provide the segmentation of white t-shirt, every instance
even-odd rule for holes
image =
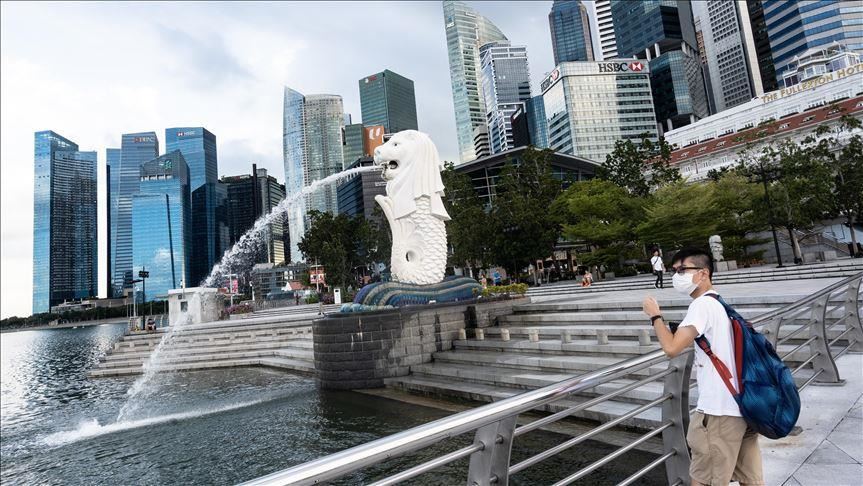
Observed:
[[[656,271],[663,271],[664,269],[664,265],[661,257],[659,256],[654,256],[651,258],[651,262],[653,266],[653,270]]]
[[[727,366],[733,377],[732,384],[736,389],[737,371],[734,364],[733,339],[730,321],[722,304],[708,294],[717,294],[712,289],[694,300],[689,306],[686,315],[679,326],[693,326],[699,334],[707,338],[714,354]],[[741,416],[738,404],[730,393],[709,357],[696,344],[694,364],[698,386],[698,398],[697,409],[705,414],[717,416]]]

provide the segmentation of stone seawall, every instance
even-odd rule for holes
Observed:
[[[433,353],[452,349],[452,342],[459,338],[459,331],[464,328],[470,336],[472,329],[494,326],[498,316],[513,314],[513,306],[529,302],[529,298],[521,298],[489,302],[450,303],[363,313],[341,313],[331,314],[313,322],[313,343],[315,367],[320,385],[328,389],[354,389],[383,387],[385,378],[408,375],[411,366],[431,362]]]

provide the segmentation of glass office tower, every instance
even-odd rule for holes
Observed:
[[[146,163],[158,157],[159,143],[155,132],[142,132],[122,135],[120,160],[118,165],[119,169],[113,177],[116,183],[111,185],[111,234],[114,238],[111,243],[113,257],[111,262],[112,276],[110,287],[112,295],[118,297],[123,296],[126,290],[131,289],[132,271],[132,197],[139,192],[141,167]]]
[[[611,6],[619,58],[638,58],[649,63],[655,110],[658,128],[664,132],[688,124],[709,115],[709,108],[690,3],[670,0],[647,0],[636,2],[620,0],[611,0]]]
[[[251,174],[222,177],[221,181],[226,188],[229,237],[230,244],[236,243],[254,224],[257,219],[270,212],[284,200],[285,194],[284,185],[280,184],[275,177],[269,175],[266,169],[256,167],[253,163]],[[275,218],[260,239],[260,243],[252,263],[266,263],[281,264],[285,262],[286,227],[284,218]]]
[[[168,290],[178,288],[189,281],[190,269],[191,212],[189,186],[189,170],[181,152],[176,150],[143,164],[139,171],[140,189],[132,198],[133,272],[136,280],[140,271],[145,270],[150,273],[145,283],[146,291],[144,296],[144,285],[139,284],[138,298],[144,302],[166,298]]]
[[[863,53],[863,5],[858,1],[845,1],[823,0],[817,2],[785,1],[763,1],[763,12],[771,48],[777,82],[782,85],[782,73],[789,69],[794,62],[794,58],[813,48],[824,46],[837,42],[858,53]]]
[[[342,98],[336,95],[304,95],[285,86],[283,108],[283,151],[285,171],[285,185],[286,199],[299,198],[299,193],[314,182],[341,171],[344,167],[343,134],[345,122]],[[307,214],[310,209],[337,213],[337,194],[335,186],[329,185],[303,197],[301,201],[292,205],[288,212],[290,251],[285,260],[300,262],[305,260],[297,247],[309,222]]]
[[[349,124],[344,127],[343,142],[343,159],[346,166],[348,166],[364,155],[363,152],[363,124],[360,123],[356,124]]]
[[[555,0],[548,16],[554,57],[554,64],[558,66],[561,62],[576,61],[594,61],[592,40],[587,9],[581,0]]]
[[[112,267],[115,257],[116,225],[112,222],[116,221],[118,204],[115,199],[118,195],[120,167],[121,149],[115,148],[106,148],[106,162],[107,178],[106,189],[107,195],[106,199],[107,203],[107,226],[108,231],[107,246],[107,261],[105,270],[107,274],[107,293],[109,298],[115,297],[112,283],[113,277],[113,271]]]
[[[218,182],[218,169],[216,139],[214,134],[202,127],[178,127],[165,129],[166,152],[180,150],[189,168],[190,178],[190,189],[192,201],[191,212],[192,236],[191,261],[191,284],[196,285],[207,276],[227,247],[227,223],[225,219],[225,209],[226,189]]]
[[[382,72],[370,75],[359,80],[359,86],[362,120],[364,126],[383,125],[386,133],[394,133],[404,130],[418,130],[416,103],[413,81],[390,70],[385,70]],[[356,159],[345,162],[352,163]]]
[[[531,88],[526,46],[512,46],[507,40],[486,44],[480,48],[481,66],[481,84],[485,102],[489,153],[494,154],[515,148],[511,118],[518,108],[524,109],[524,103],[531,97]]]
[[[59,304],[65,301],[97,296],[98,289],[97,157],[95,152],[80,152],[76,144],[52,131],[35,132],[34,170],[33,297],[33,313],[48,312],[51,306]]]
[[[480,46],[497,41],[507,41],[506,36],[490,21],[461,2],[444,0],[443,7],[457,135],[461,162],[473,160],[477,157],[476,147],[479,143],[474,141],[484,138],[482,132],[487,132],[486,109],[480,85],[480,59],[479,50]]]

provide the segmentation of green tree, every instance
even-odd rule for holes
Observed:
[[[715,188],[709,184],[688,184],[677,182],[658,189],[645,207],[645,220],[635,229],[642,241],[657,243],[667,248],[677,248],[690,245],[705,247],[710,236],[717,233],[719,222],[719,210],[714,204],[714,196]]]
[[[331,213],[312,210],[309,214],[311,222],[309,229],[298,244],[299,249],[308,261],[315,261],[324,267],[328,284],[344,288],[353,283],[356,269],[365,267],[371,260],[371,250],[376,245],[369,224],[362,216],[350,217],[343,214],[335,215]]]
[[[712,182],[714,186],[713,197],[713,205],[718,209],[717,232],[722,236],[726,258],[733,259],[743,262],[755,258],[760,258],[763,251],[756,254],[752,253],[747,249],[751,246],[764,243],[771,240],[764,238],[755,238],[750,235],[763,230],[769,225],[765,214],[756,208],[763,199],[763,189],[758,184],[750,182],[735,170],[722,171],[718,179]]]
[[[670,164],[672,148],[662,137],[658,142],[653,142],[644,134],[640,143],[636,144],[629,140],[620,140],[616,142],[613,152],[607,156],[605,161],[597,171],[597,177],[611,182],[628,190],[631,194],[641,197],[647,196],[654,190],[665,185],[680,180],[679,170]]]
[[[855,130],[860,129],[863,124],[859,119],[849,115],[842,115],[838,123],[832,126],[828,125],[822,125],[816,130],[816,134],[822,137],[814,150],[815,155],[823,160],[828,166],[833,168],[833,188],[831,192],[831,214],[844,217],[851,231],[851,242],[856,251],[857,240],[854,225],[858,222],[863,211],[863,138],[859,134],[849,135]],[[841,141],[844,136],[848,136],[846,142]]]
[[[520,270],[535,261],[550,255],[561,234],[561,214],[548,210],[561,192],[562,182],[552,175],[550,161],[553,151],[530,148],[523,153],[521,163],[516,165],[508,161],[502,169],[496,183],[494,199],[488,229],[476,227],[475,231],[484,232],[491,243],[491,249],[497,263],[505,267],[511,275],[517,275]]]
[[[441,174],[445,189],[444,204],[451,220],[446,223],[448,242],[452,250],[448,260],[451,266],[467,267],[473,270],[484,267],[489,264],[493,263],[490,251],[491,240],[488,233],[491,223],[491,218],[487,213],[482,200],[476,193],[469,176],[456,171],[452,163],[447,162]]]

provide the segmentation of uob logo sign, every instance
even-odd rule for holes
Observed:
[[[599,72],[602,73],[629,72],[641,72],[644,68],[644,64],[639,61],[635,61],[628,63],[607,63],[599,64]]]

